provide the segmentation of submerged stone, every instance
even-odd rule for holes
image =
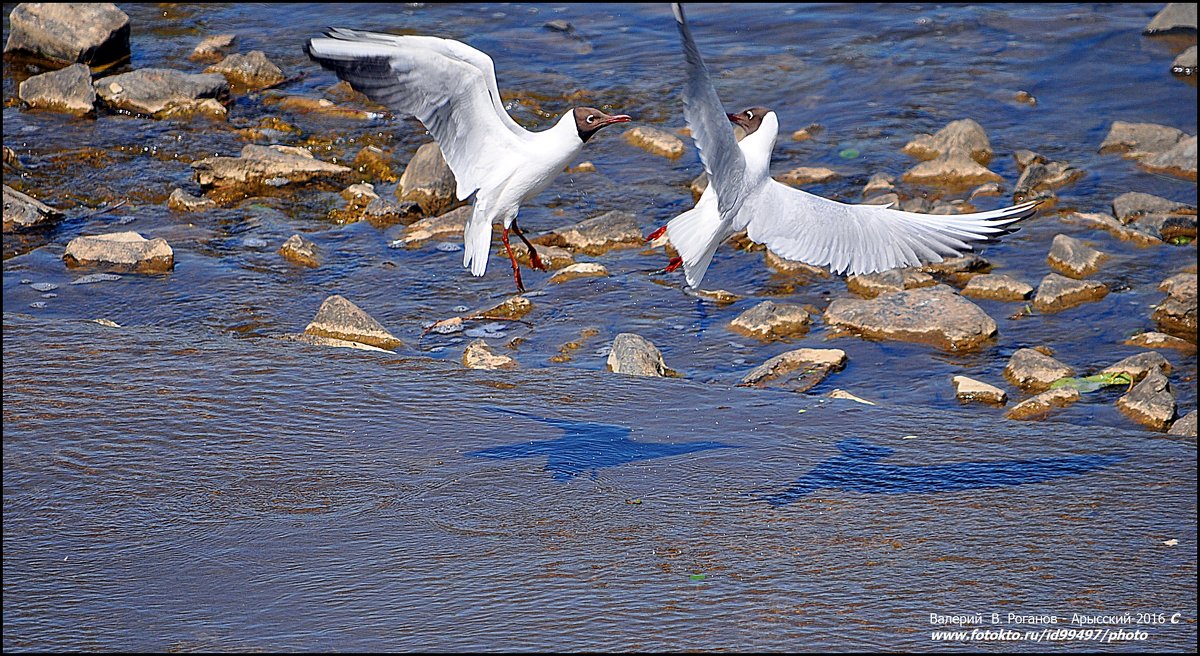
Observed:
[[[322,304],[314,318],[304,330],[305,334],[357,342],[389,350],[397,348],[403,343],[384,328],[384,327],[353,303],[340,295],[331,295]]]

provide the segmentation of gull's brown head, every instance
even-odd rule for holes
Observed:
[[[609,115],[597,109],[588,107],[578,107],[573,110],[574,117],[578,133],[581,140],[586,143],[597,131],[606,126],[616,123],[628,122],[632,120],[630,116],[624,115]]]
[[[760,127],[764,116],[772,110],[764,107],[752,107],[736,114],[727,114],[727,118],[733,123],[741,127],[745,130],[746,135],[753,134]]]

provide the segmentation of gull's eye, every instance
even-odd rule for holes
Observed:
[[[754,119],[754,115],[752,111],[748,110],[747,109],[746,115],[748,120],[752,120]]]
[[[591,124],[595,122],[596,116],[594,115],[588,115],[586,118],[586,123]]]

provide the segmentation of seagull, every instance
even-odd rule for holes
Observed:
[[[779,127],[776,113],[765,107],[752,107],[736,114],[725,113],[678,2],[671,5],[681,37],[688,73],[682,92],[685,117],[710,183],[693,208],[668,221],[667,225],[651,234],[646,240],[656,239],[665,231],[678,254],[662,272],[674,271],[682,264],[688,286],[698,288],[719,244],[738,231],[747,230],[750,240],[765,244],[782,258],[830,268],[833,273],[862,274],[944,260],[972,249],[967,243],[1014,230],[1005,226],[1036,213],[1038,200],[998,210],[960,215],[931,215],[894,210],[886,206],[844,204],[791,187],[771,179],[769,166]],[[747,134],[737,142],[732,125],[740,126]]]
[[[502,239],[510,259],[518,292],[524,292],[520,271],[507,237],[510,228],[529,248],[531,267],[546,270],[538,255],[515,221],[520,207],[545,190],[562,170],[581,152],[584,144],[604,126],[631,121],[628,115],[610,115],[592,107],[576,107],[562,115],[551,128],[538,132],[527,131],[515,122],[502,107],[492,60],[488,55],[459,41],[423,35],[398,35],[338,28],[328,30],[325,37],[310,39],[304,48],[311,58],[373,100],[418,119],[437,142],[456,180],[458,200],[465,200],[474,195],[474,206],[464,232],[464,264],[476,276],[485,275],[493,223],[502,222]]]

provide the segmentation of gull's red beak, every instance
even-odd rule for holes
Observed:
[[[610,115],[601,121],[601,126],[605,126],[611,124],[629,122],[633,119],[627,115]]]
[[[727,117],[730,122],[742,126],[744,129],[746,126],[743,122],[741,115],[735,114],[727,113]]]

